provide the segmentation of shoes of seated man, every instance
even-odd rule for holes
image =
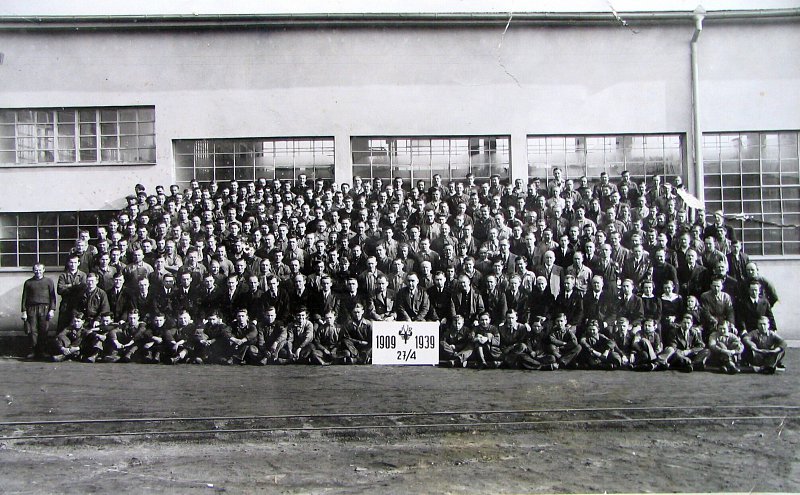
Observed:
[[[542,365],[540,369],[544,371],[551,371],[560,369],[558,363],[552,363],[548,364]]]
[[[62,355],[53,355],[50,359],[54,362],[63,362],[66,358],[66,356]]]
[[[34,353],[30,353],[24,358],[28,360],[32,360],[36,358],[38,356]]]
[[[736,365],[732,364],[728,364],[723,367],[723,371],[728,374],[737,374],[741,371],[740,370]]]

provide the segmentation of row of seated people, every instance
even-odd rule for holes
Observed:
[[[765,316],[758,319],[756,328],[741,335],[728,321],[719,322],[707,339],[691,313],[682,314],[676,323],[660,328],[655,320],[647,318],[638,329],[623,315],[606,328],[596,319],[588,319],[580,330],[569,325],[567,315],[560,312],[532,324],[520,323],[516,310],[508,310],[501,325],[493,325],[488,311],[481,311],[473,325],[469,325],[459,313],[440,329],[440,367],[515,368],[530,370],[581,369],[631,369],[641,371],[676,369],[683,371],[715,369],[732,374],[738,373],[744,364],[754,371],[770,374],[781,369],[787,343],[770,327],[770,320]],[[289,324],[279,321],[274,307],[269,307],[263,322],[251,320],[246,309],[239,310],[232,325],[225,324],[215,309],[206,320],[196,325],[187,310],[180,311],[174,323],[162,313],[154,314],[151,325],[141,321],[137,310],[131,311],[125,324],[114,323],[111,313],[104,313],[95,325],[87,325],[81,312],[72,313],[70,324],[56,336],[51,344],[52,360],[59,361],[70,359],[93,363],[99,361],[109,362],[250,364],[257,365],[297,363],[322,365],[339,364],[367,364],[371,363],[372,323],[364,317],[365,309],[360,303],[354,307],[352,320],[344,325],[337,324],[335,311],[326,311],[324,323],[314,328],[306,308],[300,307]]]

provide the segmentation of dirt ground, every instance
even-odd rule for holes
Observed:
[[[353,413],[448,412],[434,421],[468,423],[483,411],[583,408],[621,408],[617,411],[547,412],[526,419],[557,421],[552,423],[486,425],[440,428],[293,431],[280,429],[287,425],[341,426],[354,424],[351,418],[262,419],[259,427],[276,426],[277,432],[171,436],[111,436],[98,439],[0,440],[0,485],[2,493],[378,493],[450,493],[766,491],[800,492],[799,390],[796,371],[800,365],[800,352],[792,348],[786,360],[787,372],[773,376],[753,375],[561,371],[545,372],[379,367],[245,367],[52,364],[0,359],[0,422],[49,420],[219,416],[307,415]],[[51,426],[50,433],[90,431],[115,434],[133,429],[136,425],[112,423],[103,425]],[[0,436],[42,433],[23,425],[0,425]],[[771,415],[776,418],[700,421],[674,418]],[[667,416],[668,421],[621,421],[627,418]],[[423,418],[402,418],[390,424],[422,422]],[[640,407],[673,408],[641,413]],[[771,411],[763,406],[792,406]],[[501,420],[506,416],[494,415],[482,419]]]

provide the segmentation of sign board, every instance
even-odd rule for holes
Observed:
[[[439,322],[396,322],[374,321],[373,325],[372,338],[372,364],[377,365],[435,365],[439,363]]]

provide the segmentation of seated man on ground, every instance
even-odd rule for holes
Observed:
[[[84,327],[84,318],[83,314],[77,311],[73,311],[69,324],[54,337],[51,347],[52,360],[56,362],[67,360],[80,360],[81,343],[85,335],[86,331]]]
[[[615,345],[613,341],[600,333],[600,326],[598,320],[589,320],[587,324],[584,336],[580,340],[581,348],[581,352],[577,359],[579,363],[589,369],[613,370],[621,364],[619,356],[614,354]]]
[[[573,362],[580,352],[581,348],[574,333],[569,328],[567,322],[567,316],[563,313],[556,313],[552,327],[543,340],[543,348],[544,354],[542,362],[544,363],[543,370],[552,370],[565,367],[569,367],[573,366]]]
[[[371,345],[372,335],[372,323],[368,320],[364,318],[365,308],[363,304],[359,302],[354,305],[352,312],[352,319],[344,326],[344,332],[343,345],[344,349],[343,354],[345,364],[370,364],[372,360],[372,349]]]
[[[679,324],[668,332],[665,339],[665,348],[658,356],[658,364],[660,369],[675,368],[688,372],[695,370],[703,370],[710,352],[705,346],[700,328],[694,325],[692,314],[686,314],[681,317]]]
[[[776,370],[783,369],[782,362],[787,344],[777,333],[773,331],[770,325],[770,319],[766,316],[762,316],[758,321],[758,329],[746,332],[742,339],[745,347],[744,362],[752,366],[754,371],[769,374],[775,373]]]
[[[644,320],[641,330],[635,334],[634,338],[631,344],[632,356],[631,364],[637,371],[652,371],[658,368],[659,362],[659,355],[663,350],[663,346],[661,337],[656,331],[657,324],[653,319]]]
[[[452,318],[452,322],[444,326],[440,333],[440,365],[452,367],[465,367],[474,349],[469,329],[465,324],[465,319],[463,315],[457,314]]]
[[[491,323],[491,317],[488,311],[482,311],[478,317],[478,324],[474,329],[472,333],[472,343],[474,350],[472,355],[472,359],[479,368],[493,367],[497,368],[501,365],[502,351],[500,345],[500,336],[498,327]]]
[[[743,345],[736,333],[730,331],[730,322],[724,321],[717,325],[717,330],[710,335],[708,345],[710,352],[709,364],[720,367],[722,371],[730,374],[734,374],[740,371],[738,365],[741,355],[744,349]]]

